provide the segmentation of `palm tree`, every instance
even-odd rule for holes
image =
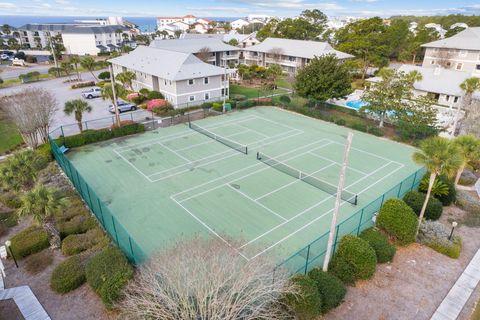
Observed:
[[[76,100],[72,100],[65,102],[64,109],[64,113],[69,116],[73,113],[74,113],[75,119],[77,122],[80,132],[82,132],[83,131],[82,120],[83,113],[86,112],[90,113],[92,111],[92,107],[85,101],[81,99],[74,99]]]
[[[32,216],[36,224],[42,225],[49,235],[50,243],[57,246],[60,244],[60,240],[59,233],[55,226],[54,220],[52,218],[53,215],[58,212],[66,206],[66,200],[58,194],[58,193],[55,189],[49,188],[43,185],[38,185],[33,189],[25,193],[21,198],[21,205],[18,210],[17,213],[19,217]]]
[[[118,74],[117,73],[116,79],[119,81],[126,87],[133,91],[132,85],[132,81],[136,79],[136,76],[134,72],[130,71],[125,71]]]
[[[480,90],[480,78],[475,77],[471,77],[463,81],[460,85],[460,87],[464,93],[463,99],[463,103],[462,103],[465,114],[464,118],[467,118],[468,113],[470,105],[471,104],[473,95],[475,92]],[[457,128],[458,122],[460,117],[461,107],[458,107],[453,126],[451,136],[454,137]]]
[[[0,168],[0,182],[3,187],[17,191],[23,188],[27,188],[33,185],[33,184],[37,178],[37,173],[45,164],[43,159],[38,156],[35,152],[30,150],[19,152],[8,158]]]
[[[456,138],[453,143],[458,149],[458,151],[462,157],[462,163],[460,167],[457,172],[455,180],[455,185],[457,186],[462,173],[467,165],[473,161],[480,158],[480,139],[479,139],[472,135],[464,135]]]
[[[7,35],[9,35],[11,33],[11,29],[10,25],[6,24],[3,24],[1,28],[2,32]]]
[[[61,69],[65,72],[66,76],[70,77],[70,73],[73,69],[73,67],[71,63],[67,61],[63,61],[65,62],[61,62],[60,67],[61,65]]]
[[[417,164],[424,165],[430,174],[428,188],[424,203],[421,210],[419,218],[419,223],[417,227],[417,235],[419,230],[431,193],[435,180],[438,176],[443,174],[451,177],[458,169],[462,163],[462,158],[458,151],[457,147],[452,142],[445,138],[438,137],[434,137],[422,141],[420,145],[420,150],[415,152],[413,155],[413,159]]]
[[[93,71],[95,70],[96,64],[95,60],[91,57],[86,57],[82,59],[80,63],[81,66],[86,69],[91,73],[95,80],[98,80],[96,76],[94,75]]]
[[[76,55],[70,57],[70,63],[73,64],[74,67],[77,74],[77,78],[80,82],[81,81],[81,77],[80,73],[78,69],[78,64],[82,63],[81,62],[81,59]]]

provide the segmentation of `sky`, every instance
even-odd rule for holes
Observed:
[[[337,0],[327,0],[323,1],[309,0],[175,0],[157,0],[151,1],[141,0],[6,0],[0,0],[0,15],[67,16],[157,16],[181,15],[190,14],[207,17],[241,17],[251,14],[263,14],[284,17],[295,16],[305,9],[319,9],[330,16],[373,16],[378,15],[384,17],[395,15],[442,15],[454,13],[469,14],[480,14],[480,0]]]

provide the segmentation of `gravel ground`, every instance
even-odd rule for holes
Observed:
[[[106,310],[100,299],[86,283],[84,285],[69,293],[63,295],[53,292],[50,288],[49,281],[51,273],[56,265],[65,259],[59,250],[54,250],[53,255],[54,259],[52,265],[48,266],[45,270],[36,275],[32,275],[26,272],[23,266],[24,262],[22,259],[18,263],[20,268],[16,268],[14,263],[11,259],[4,261],[6,276],[5,282],[6,288],[10,288],[23,285],[29,285],[35,295],[52,319],[66,320],[89,319],[102,320],[115,319],[116,315]],[[9,238],[20,230],[30,225],[31,220],[24,220],[18,225],[12,228],[9,233],[0,238],[0,243],[4,243]],[[15,319],[10,316],[5,319]],[[3,309],[0,305],[0,311]]]
[[[367,281],[359,281],[355,287],[350,287],[342,305],[325,316],[326,319],[429,319],[463,271],[480,246],[480,229],[460,225],[455,232],[463,238],[463,249],[459,259],[452,259],[422,245],[414,244],[399,249],[392,263],[379,265],[374,277]],[[460,315],[459,320],[468,320],[480,295],[480,288],[477,288]],[[441,221],[448,224],[455,216],[455,220],[465,214],[461,209],[452,206],[445,209]]]

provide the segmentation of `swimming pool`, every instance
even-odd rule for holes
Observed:
[[[346,106],[352,109],[359,110],[363,107],[368,105],[368,103],[362,100],[351,100],[346,102]]]

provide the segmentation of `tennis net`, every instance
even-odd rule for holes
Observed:
[[[286,174],[298,179],[315,187],[323,191],[332,195],[337,195],[337,187],[325,181],[323,181],[315,177],[310,174],[305,173],[286,164],[280,161],[259,152],[257,152],[257,159],[270,166]],[[341,195],[341,199],[352,204],[357,205],[357,201],[358,195],[352,193],[347,191],[343,191]]]
[[[195,124],[191,122],[189,122],[189,127],[193,130],[194,130],[211,138],[233,149],[248,155],[248,147],[237,142],[224,137],[222,137],[210,131]]]

